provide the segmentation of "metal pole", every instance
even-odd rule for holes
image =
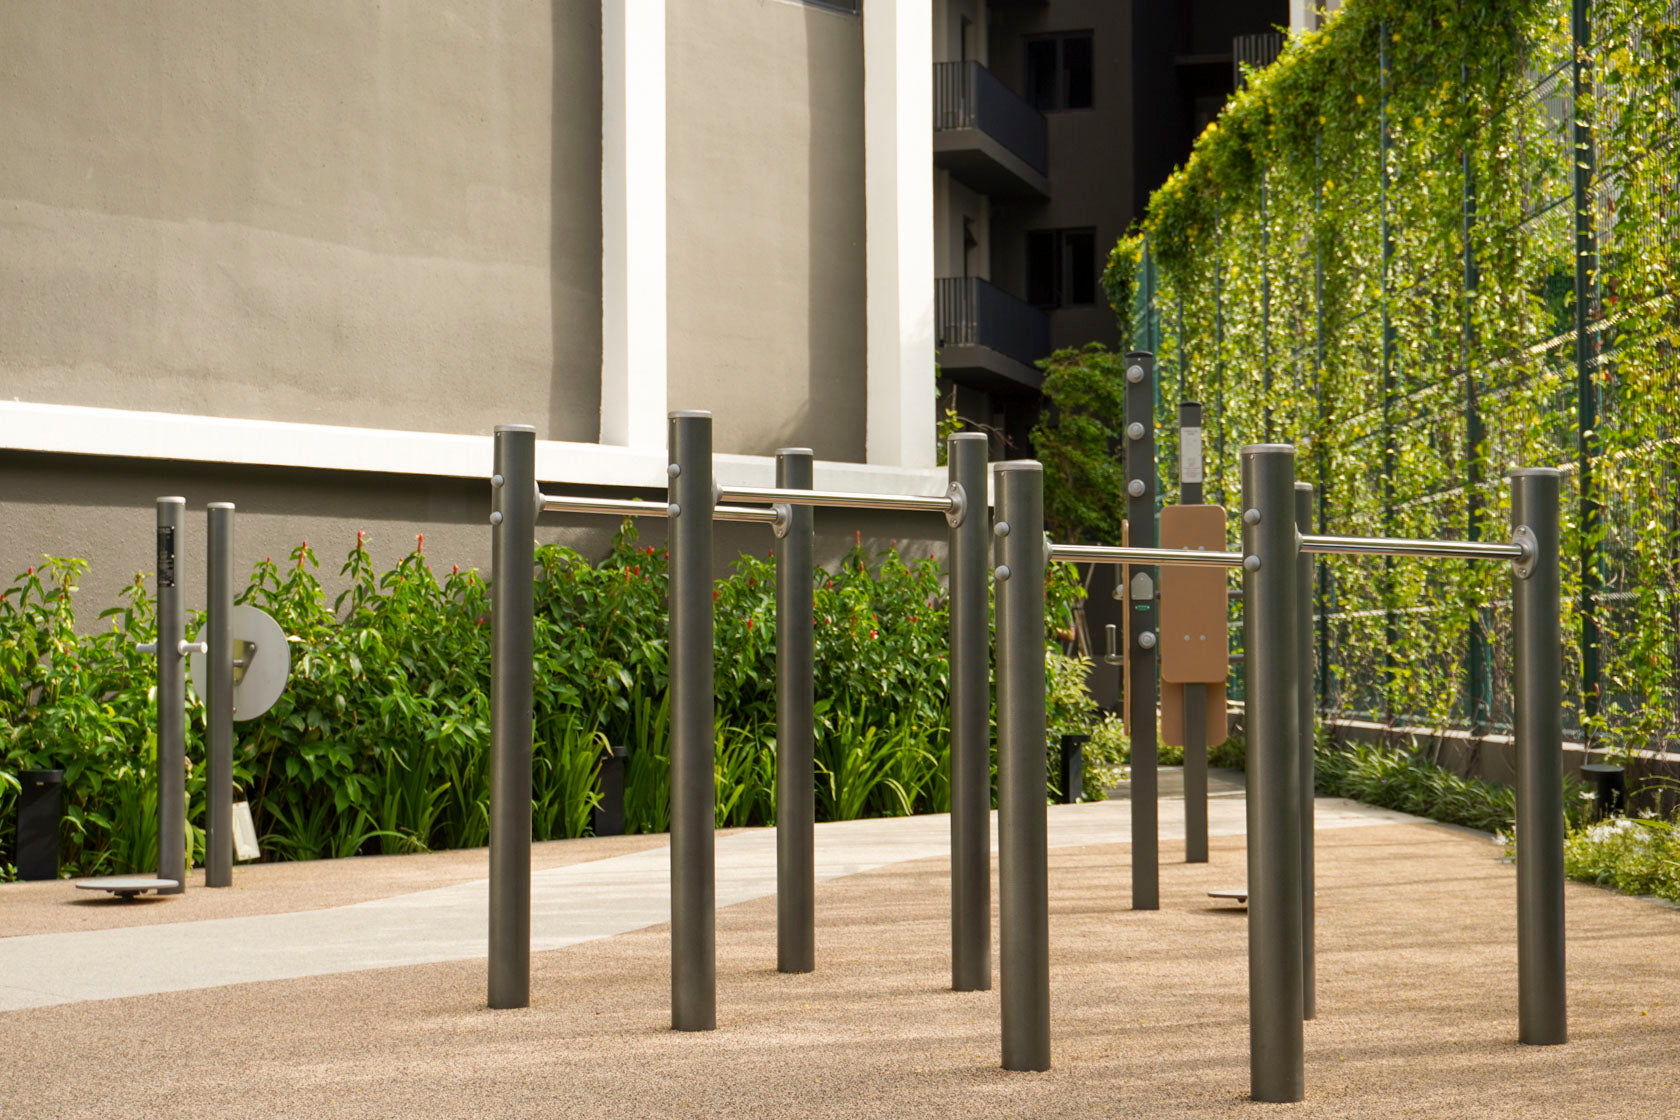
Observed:
[[[531,902],[531,830],[534,643],[534,526],[538,497],[535,475],[535,429],[524,425],[499,425],[495,430],[492,487],[492,575],[491,784],[488,969],[488,1005],[492,1008],[517,1008],[529,1005]]]
[[[813,587],[814,511],[810,506],[789,505],[776,527],[777,631],[777,777],[776,826],[778,886],[777,901],[778,971],[789,974],[814,970],[814,676]],[[784,448],[777,452],[776,483],[779,488],[810,489],[813,485],[813,451],[805,448]]]
[[[1046,763],[1046,739],[1043,478],[1041,465],[1031,460],[1017,460],[994,465],[998,548],[996,576],[1000,875],[1000,971],[1003,1069],[1042,1072],[1050,1067]]]
[[[1393,482],[1396,473],[1397,449],[1393,417],[1396,389],[1394,362],[1396,335],[1393,325],[1390,295],[1390,269],[1395,246],[1389,208],[1391,138],[1387,125],[1389,74],[1387,47],[1390,41],[1387,21],[1379,24],[1379,159],[1381,355],[1381,437],[1382,441],[1381,510],[1382,536],[1394,536],[1395,500]],[[1385,721],[1393,725],[1396,676],[1395,652],[1399,639],[1395,609],[1396,588],[1392,558],[1384,557],[1381,589],[1385,613],[1383,708]]]
[[[230,887],[233,858],[232,821],[233,676],[234,655],[231,616],[233,611],[233,572],[232,555],[234,508],[233,503],[211,503],[207,510],[207,617],[203,640],[207,642],[207,778],[206,887]]]
[[[1531,559],[1516,562],[1513,575],[1514,735],[1517,757],[1517,885],[1520,1042],[1536,1046],[1567,1042],[1565,959],[1562,775],[1562,669],[1560,608],[1559,471],[1544,468],[1514,471],[1511,477],[1512,525],[1517,539],[1532,546]]]
[[[1470,146],[1466,145],[1461,155],[1462,173],[1462,274],[1463,290],[1461,330],[1466,409],[1466,468],[1467,540],[1480,540],[1484,536],[1483,525],[1486,513],[1482,489],[1482,468],[1486,447],[1478,393],[1476,351],[1478,336],[1474,312],[1479,284],[1479,273],[1472,235],[1476,218],[1476,186]],[[1470,620],[1467,657],[1467,681],[1469,726],[1472,736],[1479,737],[1487,733],[1491,719],[1492,652],[1486,636],[1486,608],[1478,605]],[[1468,99],[1469,71],[1467,62],[1461,62],[1460,77],[1467,113],[1469,109]]]
[[[1601,511],[1594,480],[1594,459],[1597,451],[1598,395],[1592,372],[1594,342],[1588,326],[1594,317],[1598,263],[1592,189],[1596,173],[1596,153],[1590,114],[1592,49],[1591,0],[1572,0],[1571,13],[1573,192],[1575,246],[1574,291],[1575,364],[1577,407],[1577,475],[1580,515],[1580,650],[1583,729],[1589,740],[1596,735],[1595,718],[1599,712],[1601,693],[1600,637],[1596,598],[1602,582],[1600,546]]]
[[[1248,932],[1251,1088],[1253,1099],[1269,1102],[1299,1102],[1304,1095],[1302,910],[1299,754],[1300,747],[1298,571],[1299,553],[1294,515],[1294,449],[1286,445],[1245,446],[1241,454],[1243,480],[1244,610],[1248,731],[1247,849],[1249,902]]]
[[[1303,551],[1297,559],[1298,583],[1297,591],[1299,680],[1298,685],[1300,730],[1298,761],[1300,782],[1301,930],[1303,981],[1303,1019],[1316,1018],[1315,881],[1314,823],[1316,718],[1314,680],[1315,631],[1314,626],[1314,559]],[[1296,529],[1303,534],[1311,530],[1315,503],[1314,487],[1299,481],[1294,486]]]
[[[1208,863],[1208,780],[1206,686],[1202,683],[1186,683],[1181,686],[1181,694],[1186,853],[1186,863]],[[1182,505],[1198,505],[1203,503],[1202,406],[1195,402],[1182,402],[1179,409],[1180,499]]]
[[[958,433],[949,438],[947,448],[949,481],[962,495],[961,509],[951,515],[948,568],[950,613],[949,663],[951,719],[951,885],[952,988],[956,991],[989,991],[992,971],[990,878],[991,871],[990,644],[987,485],[988,437],[982,433]]]
[[[1132,909],[1159,909],[1157,686],[1157,637],[1156,570],[1152,567],[1126,568],[1132,641],[1127,653],[1127,701],[1131,741]],[[1155,547],[1158,539],[1156,521],[1156,457],[1154,423],[1155,358],[1150,352],[1133,351],[1127,354],[1125,405],[1127,428],[1125,471],[1127,490],[1128,544],[1134,547]]]
[[[159,821],[158,878],[177,882],[177,887],[156,892],[160,894],[183,894],[186,888],[185,697],[184,630],[184,604],[179,579],[183,535],[185,498],[160,496],[156,503],[157,555],[157,665],[156,674],[158,806]]]
[[[671,694],[671,784],[672,1028],[678,1030],[713,1030],[716,1025],[715,958],[715,843],[713,586],[712,569],[713,520],[712,421],[709,411],[680,411],[669,413],[669,635]]]

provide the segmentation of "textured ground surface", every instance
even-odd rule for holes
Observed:
[[[68,896],[64,881],[22,882],[0,886],[0,937],[292,912],[340,906],[471,881],[487,875],[488,850],[482,848],[401,856],[377,856],[321,862],[289,862],[235,865],[231,888],[206,890],[202,867],[191,872],[185,894],[165,899],[149,894],[126,902],[104,892],[81,892]],[[538,843],[531,846],[534,871],[665,846],[664,836],[618,836]],[[321,875],[322,866],[331,866],[331,874]]]
[[[1205,890],[1243,882],[1241,837],[1215,837],[1210,866],[1180,865],[1181,845],[1163,842],[1162,910],[1130,912],[1124,844],[1051,851],[1054,1066],[1048,1074],[1008,1074],[998,1069],[997,994],[948,992],[945,860],[908,862],[819,885],[819,972],[789,977],[774,974],[774,899],[760,899],[719,910],[719,1031],[689,1036],[667,1030],[668,932],[661,926],[536,955],[531,1008],[507,1013],[483,1009],[483,961],[460,961],[39,1008],[0,1015],[0,1117],[139,1116],[1087,1116],[1107,1112],[1137,1116],[1680,1116],[1680,913],[1577,884],[1568,887],[1572,1040],[1568,1047],[1522,1048],[1515,1040],[1514,875],[1485,837],[1422,823],[1322,831],[1318,837],[1320,1019],[1307,1025],[1307,1103],[1263,1106],[1247,1102],[1245,917],[1208,901]]]

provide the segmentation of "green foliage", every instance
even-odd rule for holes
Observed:
[[[1680,33],[1669,0],[1593,0],[1583,96],[1572,100],[1570,6],[1565,0],[1355,0],[1318,31],[1291,38],[1278,62],[1252,75],[1195,144],[1190,160],[1153,195],[1142,227],[1111,255],[1109,286],[1118,313],[1131,315],[1130,285],[1149,253],[1163,403],[1193,398],[1207,404],[1208,500],[1237,508],[1236,450],[1246,443],[1292,441],[1301,453],[1300,476],[1321,489],[1329,531],[1357,535],[1501,538],[1510,513],[1505,474],[1518,465],[1577,468],[1564,484],[1564,633],[1581,634],[1583,573],[1602,579],[1600,716],[1589,717],[1578,641],[1568,640],[1566,719],[1612,749],[1647,747],[1677,735],[1680,583],[1680,453],[1673,399],[1680,368],[1680,209],[1673,204],[1680,160]],[[1428,726],[1510,723],[1508,574],[1497,564],[1399,562],[1387,568],[1340,557],[1325,561],[1334,708]],[[1572,186],[1579,159],[1570,133],[1577,118],[1592,126],[1591,202],[1598,258],[1586,286],[1588,386],[1577,388]],[[1473,632],[1489,642],[1488,714],[1478,720],[1465,684]],[[1595,506],[1581,500],[1581,455],[1588,455]],[[1590,432],[1577,427],[1582,403],[1599,416]]]
[[[485,845],[488,838],[490,607],[487,584],[476,571],[432,572],[420,541],[393,570],[377,573],[360,534],[340,569],[348,587],[329,607],[307,541],[282,564],[262,560],[239,598],[273,613],[293,643],[292,680],[273,709],[236,729],[234,781],[272,858],[304,859]],[[13,851],[19,770],[63,768],[67,801],[61,861],[70,874],[118,873],[156,866],[155,662],[134,648],[154,635],[153,604],[139,575],[97,633],[77,634],[72,600],[81,560],[51,560],[17,578],[0,598],[0,865]],[[627,746],[625,812],[630,832],[664,831],[669,825],[669,670],[666,646],[666,555],[640,544],[628,522],[598,564],[558,545],[535,549],[533,834],[537,840],[579,836],[589,830],[598,769],[609,743]],[[948,810],[948,610],[938,567],[931,559],[907,565],[895,550],[871,559],[859,545],[814,582],[819,820]],[[718,825],[766,825],[775,822],[775,572],[762,557],[743,556],[715,590]],[[202,708],[193,700],[188,733],[189,819],[203,819]],[[1073,572],[1058,564],[1046,578],[1048,617],[1062,621],[1081,589]],[[1058,695],[1069,714],[1090,707],[1082,683],[1066,672]],[[201,853],[202,835],[185,838]]]
[[[1046,527],[1058,541],[1078,543],[1119,543],[1124,512],[1124,471],[1117,450],[1123,442],[1125,389],[1123,357],[1094,342],[1079,349],[1061,349],[1037,364],[1046,372],[1042,389],[1046,406],[1031,434],[1035,454],[1044,467]]]
[[[1490,832],[1510,831],[1515,818],[1515,791],[1511,787],[1465,778],[1406,752],[1372,744],[1356,744],[1346,749],[1333,749],[1321,738],[1316,755],[1315,780],[1319,790],[1329,795],[1345,797],[1431,819]]]

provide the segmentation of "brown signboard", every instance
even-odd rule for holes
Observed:
[[[1159,568],[1159,649],[1162,685],[1190,683],[1223,684],[1228,675],[1227,572],[1222,568],[1164,565]],[[1225,509],[1212,505],[1168,505],[1160,511],[1161,548],[1219,551],[1228,550]],[[1210,704],[1208,711],[1223,711]]]

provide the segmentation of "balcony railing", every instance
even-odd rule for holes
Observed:
[[[1049,322],[1042,310],[977,277],[936,278],[936,327],[940,347],[979,346],[989,348],[1028,366],[1049,354]]]
[[[936,132],[968,128],[976,129],[991,137],[1042,176],[1048,174],[1048,145],[1047,126],[1044,116],[976,61],[934,63],[934,127]]]

